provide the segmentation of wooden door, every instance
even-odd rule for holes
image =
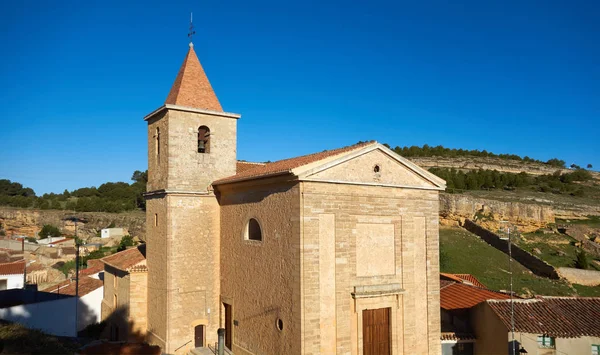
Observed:
[[[380,308],[382,309],[363,310],[363,355],[391,355],[390,323],[390,308]]]
[[[232,348],[232,327],[233,323],[232,312],[232,306],[224,303],[225,313],[225,345],[230,351]]]
[[[199,325],[195,327],[195,346],[196,348],[200,347],[204,347],[204,325]]]

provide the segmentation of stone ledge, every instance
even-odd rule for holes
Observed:
[[[400,284],[396,283],[391,284],[375,285],[354,286],[354,292],[351,293],[354,299],[360,298],[379,297],[383,296],[396,295],[405,293],[405,290],[401,288]]]

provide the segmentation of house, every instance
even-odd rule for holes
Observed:
[[[37,244],[42,245],[49,245],[55,242],[62,241],[66,239],[67,238],[61,237],[45,237],[47,238],[39,239],[37,242]]]
[[[122,228],[106,228],[101,230],[101,238],[109,238],[116,237],[120,238],[124,236],[125,234],[124,229]]]
[[[73,279],[69,279],[51,287],[44,289],[43,292],[72,296],[78,295],[79,299],[77,310],[78,314],[78,319],[77,330],[80,331],[91,324],[98,323],[102,320],[101,315],[101,308],[103,296],[103,280],[104,266],[100,260],[88,260],[88,267],[79,271],[79,284]]]
[[[600,298],[572,297],[539,297],[534,299],[522,300],[514,300],[514,321],[515,347],[517,352],[524,351],[529,354],[551,355],[568,354],[600,354]],[[477,339],[474,354],[512,354],[511,319],[511,300],[488,300],[474,307],[472,314],[472,321]]]
[[[441,352],[440,341],[438,227],[439,192],[445,189],[444,181],[375,141],[371,141],[269,163],[251,163],[237,161],[237,122],[241,115],[224,111],[190,43],[190,47],[165,103],[144,118],[148,124],[148,179],[146,198],[146,253],[133,249],[105,258],[103,318],[121,310],[133,322],[128,333],[143,334],[149,342],[160,346],[165,353],[183,354],[194,348],[217,343],[217,329],[224,328],[225,346],[236,354],[308,354],[327,353],[370,354],[437,354]],[[132,286],[146,287],[146,296],[131,291]],[[116,326],[112,335],[125,336],[121,326]],[[120,296],[120,291],[130,288],[129,296]],[[268,138],[268,132],[261,132],[261,137]]]
[[[102,317],[107,323],[106,337],[114,341],[135,341],[144,340],[147,326],[147,273],[145,253],[145,244],[141,246],[125,250],[100,259],[104,265],[104,293],[102,303]]]
[[[19,289],[24,288],[25,276],[25,267],[27,261],[23,260],[16,261],[7,263],[0,263],[0,290]]]
[[[471,318],[472,308],[482,302],[492,299],[509,299],[510,295],[504,293],[493,291],[488,289],[476,278],[469,274],[450,274],[440,273],[440,280],[441,337],[442,355],[472,355],[476,346],[476,330],[471,322]]]

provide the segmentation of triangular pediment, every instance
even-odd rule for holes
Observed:
[[[333,160],[324,161],[297,169],[293,172],[302,180],[338,183],[346,183],[370,185],[391,186],[409,188],[445,190],[445,181],[398,155],[381,144],[376,144],[366,148],[337,157]]]

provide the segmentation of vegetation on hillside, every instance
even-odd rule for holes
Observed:
[[[137,209],[145,209],[145,201],[142,195],[146,190],[147,172],[135,171],[132,176],[132,183],[118,182],[108,182],[97,187],[86,187],[58,194],[54,193],[48,193],[38,197],[31,188],[24,187],[19,183],[4,179],[0,181],[0,205],[6,205],[14,207],[48,209],[70,210],[82,212],[120,212]]]
[[[544,164],[559,168],[565,168],[566,164],[564,160],[553,158],[544,162],[540,160],[534,159],[527,156],[523,157],[513,154],[497,154],[483,150],[471,150],[447,148],[440,145],[433,147],[426,144],[421,147],[417,146],[405,147],[396,146],[395,148],[391,148],[388,144],[384,144],[389,148],[392,149],[401,156],[409,158],[410,157],[451,157],[449,158],[469,156],[480,157],[486,157],[520,161]],[[588,166],[592,167],[589,163]]]
[[[496,290],[508,290],[510,285],[508,256],[502,252],[489,245],[474,235],[464,230],[456,228],[440,228],[440,271],[450,273],[468,273],[473,275],[489,288]],[[587,287],[579,285],[569,285],[565,280],[552,280],[534,275],[527,269],[517,262],[513,262],[513,289],[517,294],[526,295],[532,294],[562,296],[570,295],[589,296],[600,296],[600,287]]]
[[[548,192],[558,194],[567,194],[580,197],[585,195],[585,188],[579,183],[591,180],[592,176],[588,171],[579,169],[569,173],[561,173],[558,171],[553,174],[534,176],[522,172],[517,174],[500,172],[496,170],[476,170],[465,172],[456,169],[438,168],[431,168],[429,171],[445,180],[447,184],[446,192],[454,192],[464,190],[488,190],[495,189],[514,190],[518,188],[527,188],[542,192]]]

